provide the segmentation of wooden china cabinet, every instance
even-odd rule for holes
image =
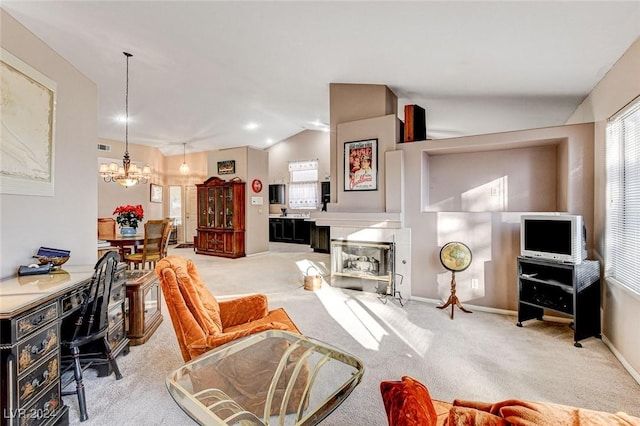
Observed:
[[[196,253],[210,255],[234,258],[245,256],[245,183],[235,178],[229,181],[213,176],[201,184],[197,184],[197,195],[198,217],[197,226]]]

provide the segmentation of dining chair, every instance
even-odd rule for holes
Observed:
[[[111,218],[98,218],[97,221],[98,235],[98,239],[107,238],[111,238],[115,236],[116,230],[116,223],[115,219]]]
[[[170,240],[170,236],[174,227],[174,219],[170,218],[166,218],[165,221],[166,221],[166,225],[165,229],[163,233],[163,238],[161,258],[167,257],[168,253],[168,247]]]
[[[78,399],[78,405],[80,412],[80,421],[86,421],[88,417],[85,393],[85,386],[83,382],[83,370],[92,365],[109,363],[117,381],[123,377],[119,369],[106,336],[109,326],[109,304],[111,297],[111,291],[119,260],[119,254],[113,250],[105,254],[95,265],[93,275],[89,285],[82,292],[82,301],[78,310],[71,313],[62,320],[61,329],[61,346],[63,350],[61,376],[65,377],[67,371],[73,370],[73,378],[63,385],[63,389],[75,381],[76,385],[75,391],[61,391],[62,396],[76,394]]]
[[[124,259],[127,263],[129,270],[132,266],[136,269],[145,269],[147,262],[151,268],[155,268],[156,262],[161,258],[163,250],[163,239],[167,222],[164,218],[158,220],[148,220],[144,226],[144,241],[142,250],[135,253],[125,254]]]

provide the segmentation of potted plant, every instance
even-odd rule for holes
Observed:
[[[144,218],[144,213],[142,205],[138,204],[139,205],[124,205],[116,208],[113,213],[116,217],[116,221],[120,227],[120,231],[122,235],[135,235],[140,221]]]

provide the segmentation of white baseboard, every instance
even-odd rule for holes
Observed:
[[[635,370],[626,360],[622,355],[615,347],[609,339],[604,335],[602,335],[602,340],[605,344],[611,351],[614,355],[621,363],[623,366],[634,379],[640,385],[640,373]]]

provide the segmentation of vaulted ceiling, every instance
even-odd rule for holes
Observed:
[[[294,2],[272,1],[161,1],[2,1],[3,8],[98,85],[99,137],[124,141],[124,124],[116,119],[124,113],[125,50],[135,55],[130,59],[129,142],[156,146],[166,155],[179,155],[187,142],[187,153],[246,145],[266,147],[306,129],[327,129],[329,120],[329,83],[386,84],[398,97],[398,114],[403,119],[403,104],[417,104],[427,110],[427,137],[432,139],[541,127],[564,124],[574,110],[640,34],[640,2],[526,1],[495,2],[427,1],[306,1]]]

